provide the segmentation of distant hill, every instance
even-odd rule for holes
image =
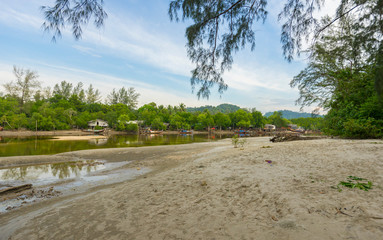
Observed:
[[[208,105],[199,107],[192,107],[186,108],[186,111],[191,113],[199,111],[200,112],[205,111],[203,110],[207,109],[212,113],[214,114],[218,112],[227,113],[235,112],[240,109],[240,107],[235,105],[229,104],[221,104],[217,106],[216,107]]]
[[[277,112],[282,112],[282,117],[287,119],[302,118],[309,118],[314,116],[310,113],[306,113],[296,112],[288,110],[280,110]],[[268,112],[263,115],[266,117],[268,117],[272,115],[274,113],[272,112]],[[324,117],[321,115],[314,115],[317,117]]]

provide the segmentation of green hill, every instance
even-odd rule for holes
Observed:
[[[324,117],[321,115],[313,115],[310,113],[300,112],[296,112],[288,110],[281,110],[277,111],[282,113],[282,117],[288,119],[302,118],[319,117]],[[274,113],[272,112],[268,112],[263,115],[266,117],[268,117],[272,115]]]
[[[201,112],[207,109],[212,113],[214,114],[218,112],[227,113],[235,112],[240,109],[240,107],[235,105],[229,104],[221,104],[215,107],[215,106],[208,105],[199,107],[190,107],[186,108],[186,111],[193,113],[194,112]]]

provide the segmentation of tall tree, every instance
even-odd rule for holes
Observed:
[[[71,83],[64,81],[63,80],[60,84],[56,84],[54,87],[53,91],[53,95],[59,95],[63,97],[64,99],[68,100],[71,95],[72,95],[73,85]]]
[[[290,87],[299,87],[300,96],[296,103],[303,107],[317,104],[319,108],[329,109],[331,104],[332,98],[335,91],[341,86],[343,79],[340,75],[346,71],[350,71],[357,73],[364,70],[367,65],[374,67],[374,57],[370,54],[375,54],[371,47],[362,43],[359,37],[361,29],[355,27],[356,22],[360,20],[349,17],[344,17],[338,23],[330,26],[323,30],[321,38],[313,44],[308,50],[310,56],[308,66],[297,75],[293,79],[290,83]],[[321,22],[325,25],[332,21],[328,18],[324,18]]]
[[[91,83],[89,87],[86,91],[86,103],[91,104],[91,103],[95,103],[99,102],[101,98],[101,94],[98,89],[95,90],[92,85]]]
[[[21,106],[23,106],[25,102],[29,100],[33,96],[35,91],[39,88],[40,88],[40,82],[37,80],[38,76],[37,72],[29,70],[29,69],[24,70],[23,68],[19,68],[15,66],[13,66],[13,72],[16,78],[16,82],[12,81],[3,85],[7,93],[10,95],[18,98]]]
[[[77,96],[79,101],[84,102],[85,102],[85,92],[83,88],[83,83],[81,82],[79,82],[73,89],[72,95],[76,95]]]
[[[259,128],[263,128],[266,122],[266,121],[261,112],[258,111],[254,108],[253,107],[251,114],[251,123],[254,127]]]
[[[107,103],[112,104],[116,104],[121,103],[127,105],[131,109],[135,109],[137,106],[138,102],[138,98],[140,95],[141,94],[137,93],[133,87],[129,87],[127,91],[125,88],[125,86],[117,91],[114,88],[113,90],[107,97]]]
[[[219,112],[214,115],[214,121],[217,126],[221,128],[219,129],[222,130],[222,127],[226,128],[230,126],[231,122],[230,117],[226,114]]]
[[[273,124],[274,125],[278,128],[283,127],[287,127],[288,121],[282,117],[282,113],[277,111],[275,111],[268,119],[269,123]]]

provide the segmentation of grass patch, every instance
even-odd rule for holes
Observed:
[[[331,187],[337,189],[340,193],[342,190],[341,186],[343,186],[349,188],[358,188],[365,191],[372,189],[373,184],[372,182],[367,180],[367,179],[354,176],[348,176],[348,177],[347,181],[340,181],[338,185],[335,187]]]

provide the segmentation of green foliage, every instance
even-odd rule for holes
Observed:
[[[345,122],[343,123],[344,131],[344,135],[345,137],[354,138],[374,138],[382,136],[382,129],[383,123],[381,120],[379,126],[381,127],[378,127],[375,120],[371,118],[367,119],[349,119]]]
[[[338,185],[336,187],[340,193],[343,190],[339,187],[341,186],[344,186],[348,188],[358,188],[365,191],[372,189],[373,184],[372,182],[367,180],[368,179],[361,178],[354,176],[348,176],[348,177],[347,181],[340,181]]]
[[[152,121],[151,128],[152,128],[156,130],[165,130],[166,128],[166,126],[164,125],[162,120],[161,117],[157,117]]]
[[[0,122],[5,129],[21,129],[25,128],[31,130],[62,130],[74,128],[84,129],[88,128],[88,122],[95,119],[102,119],[107,121],[110,127],[119,130],[136,132],[138,127],[137,124],[128,124],[128,120],[140,120],[144,122],[140,127],[150,127],[153,129],[165,130],[167,126],[163,123],[169,123],[170,129],[177,130],[183,129],[206,130],[213,127],[217,127],[225,129],[232,127],[238,127],[247,128],[251,126],[256,127],[261,127],[265,124],[265,119],[262,114],[254,109],[250,112],[233,105],[227,104],[223,104],[213,109],[217,112],[213,115],[206,106],[202,112],[188,112],[185,104],[179,104],[179,106],[158,106],[154,103],[145,104],[137,110],[133,109],[124,103],[108,104],[103,104],[99,102],[88,102],[86,92],[82,88],[82,83],[78,83],[74,88],[71,83],[64,81],[54,87],[54,95],[47,93],[48,98],[42,97],[38,97],[27,102],[21,107],[18,98],[8,95],[4,97],[0,97]],[[98,92],[98,90],[93,89],[92,92]]]
[[[234,135],[232,138],[232,143],[235,149],[236,148],[238,147],[239,139],[238,135]]]
[[[250,127],[250,121],[241,120],[235,124],[237,125],[235,126],[242,128],[246,128]]]
[[[157,108],[155,103],[149,103],[151,104],[146,104],[138,109],[138,111],[139,119],[144,121],[144,125],[146,126],[150,126],[155,118],[156,118],[158,109]]]
[[[234,135],[232,138],[232,143],[234,147],[234,148],[238,148],[239,145],[242,150],[247,141],[245,138],[239,138],[239,136],[238,135]]]
[[[10,97],[6,98],[4,97],[0,97],[0,117],[3,117],[3,121],[5,121],[6,116],[10,115],[11,114],[15,114],[19,112],[20,111],[19,104],[16,98]],[[6,125],[5,127],[7,127]]]
[[[62,81],[60,84],[56,84],[54,87],[53,91],[53,95],[56,95],[61,97],[67,100],[69,99],[72,94],[73,85],[72,84],[65,81]]]
[[[190,124],[191,114],[186,112],[179,112],[172,114],[170,117],[170,125],[171,129],[175,130],[184,129],[190,129]]]
[[[125,89],[125,87],[123,87],[117,91],[115,89],[108,95],[107,100],[108,104],[122,104],[127,105],[129,109],[135,109],[137,106],[138,102],[138,98],[141,94],[137,93],[133,87],[128,88],[128,90]]]
[[[372,1],[363,1],[359,6],[363,14],[355,18],[349,15],[340,19],[337,24],[333,24],[324,30],[320,39],[310,47],[310,60],[307,68],[294,78],[291,83],[292,87],[297,86],[300,92],[300,97],[297,101],[302,107],[314,104],[329,110],[324,121],[324,130],[326,134],[335,135],[351,138],[381,138],[383,134],[383,101],[379,99],[379,90],[377,86],[381,77],[379,74],[381,61],[379,55],[381,44],[373,35],[382,33],[383,21],[377,22],[371,21],[370,17],[377,15],[376,2]],[[339,11],[341,12],[349,6],[342,1]],[[322,24],[331,23],[330,19],[324,18]]]
[[[220,127],[221,128],[226,128],[230,126],[231,125],[231,121],[229,116],[220,112],[218,112],[218,113],[214,115],[214,119],[216,126]]]
[[[126,127],[126,131],[131,132],[137,132],[138,130],[138,125],[136,124],[128,124]]]
[[[117,126],[117,130],[122,131],[123,131],[127,130],[127,126],[130,124],[128,124],[129,118],[129,116],[125,114],[119,116],[117,122],[118,122]]]
[[[197,118],[199,124],[200,123],[202,127],[202,128],[206,128],[214,126],[214,119],[212,115],[211,115],[209,111],[206,111],[206,112],[199,114]]]
[[[309,117],[311,118],[302,118],[290,119],[290,120],[292,123],[302,127],[307,130],[322,130],[324,127],[324,122],[325,122],[324,118],[320,117],[314,117],[316,118]]]
[[[268,119],[268,123],[269,123],[276,126],[277,128],[286,127],[289,123],[289,121],[288,120],[283,118],[282,115],[282,113],[280,112],[275,111]]]
[[[340,88],[334,91],[333,99],[330,105],[331,109],[330,110],[325,118],[325,132],[332,135],[337,135],[352,138],[381,138],[383,135],[383,103],[379,100],[373,85],[375,81],[374,76],[371,72],[371,68],[367,68],[364,72],[351,73],[351,70],[343,70],[347,73],[340,74],[338,79]]]
[[[236,127],[248,128],[250,125],[251,120],[252,116],[251,113],[248,112],[242,109],[238,109],[232,116],[232,123],[235,124]]]
[[[26,116],[26,114],[22,113],[20,114],[16,114],[9,116],[8,120],[15,129],[21,129],[26,127],[28,120]]]
[[[263,128],[266,123],[266,119],[263,116],[261,112],[257,111],[254,109],[251,114],[252,115],[251,122],[252,125],[257,128]]]

